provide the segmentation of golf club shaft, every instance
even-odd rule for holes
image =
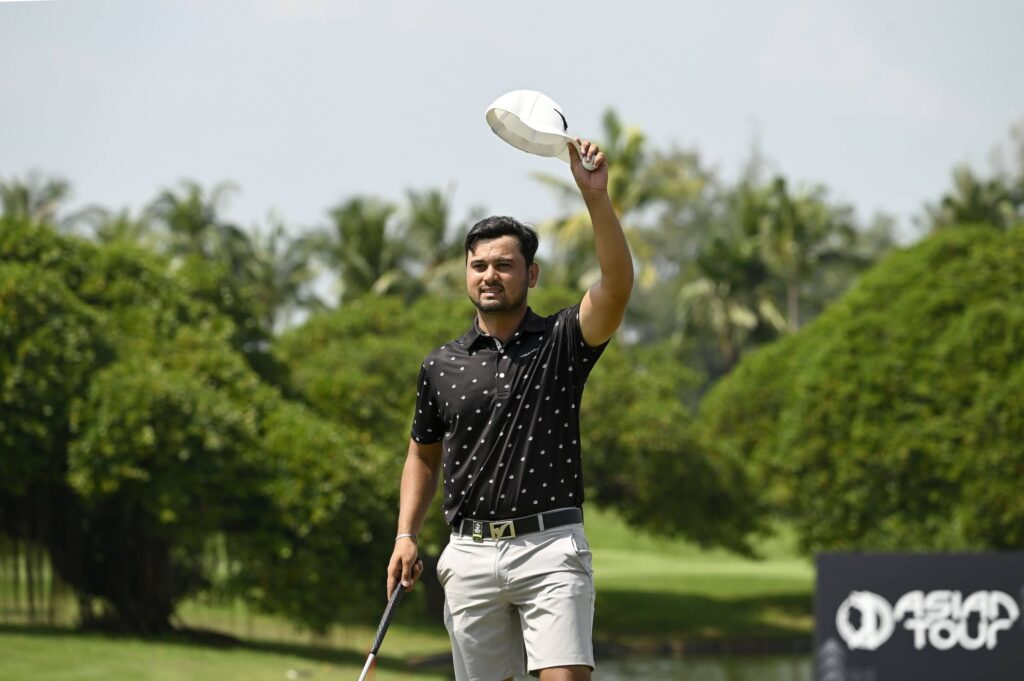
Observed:
[[[375,656],[373,653],[370,653],[364,666],[361,674],[358,681],[364,681],[373,663]]]
[[[373,666],[377,652],[378,652],[393,617],[398,604],[404,593],[404,589],[400,583],[398,583],[387,605],[380,623],[378,627],[374,641],[369,654],[358,681],[364,681],[370,670]]]
[[[384,614],[378,628],[371,650],[371,655],[376,655],[384,638],[399,602],[404,593],[404,588],[400,583],[397,584],[385,610]]]

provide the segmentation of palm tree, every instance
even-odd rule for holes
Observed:
[[[830,205],[826,199],[826,191],[818,186],[794,195],[789,192],[785,178],[777,176],[766,187],[745,193],[750,203],[746,210],[752,214],[761,257],[771,273],[781,281],[785,290],[786,330],[794,333],[801,325],[801,304],[807,283],[815,273],[833,263],[853,263],[857,258],[853,250],[857,237],[852,208],[844,205]]]
[[[158,250],[157,236],[153,230],[150,216],[146,211],[134,216],[127,207],[116,212],[99,205],[90,205],[76,214],[74,223],[87,225],[93,237],[101,243],[125,242],[138,244],[150,250]]]
[[[763,182],[756,163],[745,173],[739,184],[725,195],[720,216],[709,210],[712,228],[691,265],[683,267],[677,280],[676,338],[698,345],[702,365],[712,379],[729,371],[746,349],[798,330],[809,314],[815,314],[847,288],[857,275],[893,246],[892,223],[880,216],[868,230],[856,229],[854,211],[848,206],[829,202],[825,188],[815,187],[792,193],[782,175]]]
[[[190,180],[183,180],[179,191],[164,189],[147,208],[147,212],[165,230],[166,250],[170,256],[183,256],[196,255],[206,258],[216,258],[226,255],[233,261],[232,250],[239,251],[238,242],[244,236],[239,228],[221,219],[221,210],[229,193],[237,191],[237,185],[229,182],[220,182],[207,194],[199,184]],[[239,263],[232,262],[233,271]]]
[[[70,195],[70,184],[62,178],[45,178],[39,172],[30,172],[24,181],[14,178],[7,180],[0,179],[0,213],[5,216],[21,219],[35,225],[46,223],[58,226],[57,211]]]
[[[371,292],[378,294],[409,292],[416,287],[416,279],[407,269],[413,250],[406,237],[406,229],[394,218],[397,209],[393,204],[370,197],[356,196],[330,210],[331,230],[317,238],[317,249],[326,263],[338,273],[341,286],[340,301],[350,300]]]
[[[757,239],[744,232],[736,222],[732,229],[724,224],[718,234],[710,238],[690,268],[678,278],[675,340],[681,345],[692,344],[710,383],[731,370],[749,346],[776,338],[785,328],[786,323],[775,302],[776,297],[770,274],[759,256]]]
[[[468,231],[469,224],[483,216],[484,211],[480,208],[473,208],[467,218],[454,226],[451,222],[451,191],[443,192],[437,188],[420,191],[409,190],[406,195],[406,206],[403,231],[406,235],[412,248],[410,256],[414,261],[423,289],[436,294],[449,294],[461,291],[464,287],[465,255],[463,251],[464,233]]]
[[[612,204],[621,221],[635,258],[640,262],[639,281],[642,287],[653,284],[655,274],[651,261],[652,254],[638,221],[640,212],[665,195],[668,184],[667,179],[652,169],[646,150],[646,137],[637,127],[624,127],[614,110],[608,109],[602,120],[604,140],[600,145],[610,160],[608,191]],[[574,207],[565,215],[540,224],[540,232],[553,235],[555,244],[556,276],[563,284],[580,289],[588,288],[599,276],[589,215],[585,209],[578,208],[582,200],[573,180],[538,172],[534,178],[553,188],[563,201]]]
[[[316,275],[312,259],[316,239],[308,234],[295,239],[289,238],[283,219],[273,214],[269,217],[270,229],[266,233],[257,227],[247,242],[249,246],[246,271],[247,287],[261,313],[263,327],[271,334],[291,324],[292,315],[299,309],[318,310],[326,306],[309,287]]]
[[[953,171],[953,187],[941,199],[937,206],[925,206],[933,229],[968,224],[988,224],[1006,229],[1024,219],[1024,175],[1020,181],[1020,187],[1014,187],[1011,179],[997,176],[984,181],[976,175],[965,165],[960,165]]]

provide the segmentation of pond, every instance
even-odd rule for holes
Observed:
[[[599,662],[599,669],[593,674],[594,681],[630,681],[651,679],[666,680],[678,679],[684,681],[811,681],[813,676],[812,659],[809,655],[787,655],[783,656],[690,656],[683,658],[622,658]]]

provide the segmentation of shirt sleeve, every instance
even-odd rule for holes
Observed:
[[[564,328],[569,349],[569,355],[573,371],[580,371],[581,383],[585,382],[590,372],[608,345],[610,339],[595,347],[589,346],[584,340],[579,318],[579,312],[580,304],[564,309],[559,313],[559,325]]]
[[[442,440],[445,430],[444,422],[436,401],[436,392],[432,385],[426,363],[420,369],[417,384],[417,392],[416,409],[413,419],[411,430],[411,438],[421,444],[432,444]]]

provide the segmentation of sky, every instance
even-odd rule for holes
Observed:
[[[599,137],[602,112],[612,107],[624,122],[644,131],[652,149],[691,148],[726,179],[734,179],[756,144],[774,168],[798,184],[827,186],[833,198],[853,204],[865,220],[879,210],[897,217],[903,234],[910,234],[914,216],[949,187],[952,168],[962,162],[988,173],[991,150],[1008,144],[1010,127],[1024,118],[1024,0],[819,1],[533,2],[504,3],[452,0],[53,0],[0,3],[0,180],[21,177],[34,170],[68,179],[74,189],[69,209],[93,204],[136,210],[186,177],[209,187],[224,180],[237,183],[224,214],[244,226],[264,224],[273,211],[294,231],[326,225],[328,209],[356,193],[400,201],[407,189],[441,188],[451,193],[459,221],[475,206],[537,223],[561,210],[554,194],[530,176],[535,172],[570,174],[564,163],[519,152],[496,138],[483,120],[486,107],[501,94],[514,89],[542,90],[562,106],[573,134]]]

